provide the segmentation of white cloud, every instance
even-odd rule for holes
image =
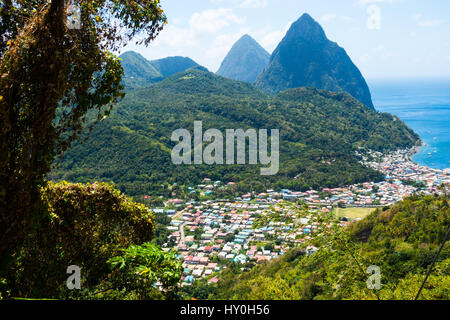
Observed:
[[[188,28],[182,28],[177,26],[181,21],[181,19],[174,19],[173,23],[168,25],[152,43],[152,47],[167,46],[172,48],[191,47],[195,47],[199,42],[199,35],[206,33],[215,33],[233,24],[241,24],[245,22],[245,18],[240,18],[229,9],[220,8],[216,10],[206,10],[202,12],[193,14],[190,19]]]
[[[376,5],[370,5],[367,9],[366,11],[369,16],[368,17],[366,25],[369,30],[380,30],[381,28],[382,16],[380,7]]]
[[[243,28],[237,32],[228,34],[224,34],[216,37],[215,38],[210,47],[206,50],[206,57],[212,61],[222,61],[233,45],[236,41],[240,39],[243,35],[248,34],[250,30],[247,28]],[[213,65],[212,70],[216,71],[219,67],[220,62],[218,62],[214,67]]]
[[[349,16],[340,16],[339,18],[343,21],[348,22],[353,21],[353,18]]]
[[[371,57],[368,53],[366,53],[362,55],[358,58],[359,63],[362,64],[366,64],[370,61]]]
[[[260,44],[263,47],[271,54],[284,37],[292,24],[292,22],[289,22],[285,27],[284,29],[279,31],[275,31],[265,32],[265,30],[261,30],[261,35],[257,37]]]
[[[421,27],[437,27],[445,23],[445,20],[439,19],[435,20],[425,20],[418,22],[418,26]]]
[[[322,23],[325,23],[333,21],[337,19],[338,19],[343,22],[349,22],[353,21],[353,18],[349,16],[338,16],[337,14],[333,13],[329,13],[324,15],[318,20]]]
[[[391,59],[394,55],[386,48],[384,44],[381,44],[379,45],[373,49],[373,50],[375,54],[374,56],[382,61],[385,61]]]
[[[196,34],[190,29],[181,28],[173,25],[170,25],[163,29],[163,30],[160,34],[154,41],[152,46],[167,46],[172,48],[176,48],[195,45],[197,43]]]
[[[244,0],[240,5],[241,8],[266,8],[268,4],[268,0]]]
[[[121,51],[132,50],[140,52],[148,59],[156,59],[175,55],[188,56],[211,70],[215,69],[218,62],[231,47],[234,42],[247,30],[243,30],[236,34],[226,34],[228,28],[244,23],[245,19],[238,16],[230,9],[219,8],[195,13],[188,20],[188,24],[184,27],[179,26],[180,21],[174,21],[164,28],[155,40],[146,48],[129,45]],[[203,46],[207,40],[209,45],[203,50],[198,49]]]
[[[410,15],[410,19],[414,20],[416,21],[421,19],[423,15],[419,13],[414,14]]]
[[[369,4],[377,3],[381,3],[384,1],[382,0],[359,0],[358,2],[360,6],[365,6]]]
[[[320,18],[320,21],[324,23],[331,21],[336,19],[337,15],[338,14],[332,13],[328,14],[326,14]]]
[[[232,9],[219,8],[221,9],[214,9],[206,10],[200,13],[194,13],[191,18],[189,22],[190,27],[194,32],[201,33],[214,33],[219,31],[225,27],[227,27],[233,24],[240,24],[244,23],[246,19],[238,16],[232,12]]]
[[[179,24],[182,23],[183,19],[176,17],[170,22],[175,25],[175,24]]]
[[[285,34],[285,32],[281,31],[275,31],[268,33],[261,39],[260,43],[269,53],[273,51],[283,38]]]
[[[359,5],[363,7],[367,5],[378,3],[378,4],[385,3],[393,3],[403,1],[401,0],[358,0]]]
[[[378,46],[374,48],[374,51],[377,52],[384,52],[385,50],[385,46],[381,44],[381,45]]]
[[[368,65],[376,63],[381,63],[386,61],[392,58],[393,54],[388,50],[384,44],[379,44],[370,51],[364,53],[357,58],[358,65],[359,64],[364,65]]]

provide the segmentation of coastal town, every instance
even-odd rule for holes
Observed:
[[[393,204],[417,192],[428,194],[441,193],[444,185],[447,189],[450,184],[450,170],[434,169],[418,165],[411,160],[412,150],[400,150],[385,156],[377,151],[359,155],[363,164],[383,173],[384,182],[370,182],[338,188],[328,188],[298,192],[285,189],[278,192],[271,190],[259,194],[249,193],[236,197],[233,201],[225,200],[186,201],[182,199],[170,199],[166,204],[170,209],[154,209],[155,212],[168,214],[171,218],[171,224],[167,228],[171,233],[169,239],[174,243],[184,267],[183,285],[190,285],[197,280],[204,278],[210,283],[219,282],[219,272],[233,263],[245,266],[277,258],[290,249],[301,246],[309,255],[319,249],[314,245],[315,239],[333,226],[344,227],[357,217],[336,214],[340,208],[366,208],[366,215],[377,208]],[[206,177],[202,184],[190,189],[205,195],[212,195],[215,189],[233,186],[232,182],[224,185],[219,181],[214,182]]]
[[[222,202],[206,201],[197,205],[189,204],[180,217],[171,221],[173,225],[168,228],[173,232],[171,236],[176,238],[176,247],[183,262],[184,272],[184,283],[187,285],[203,277],[208,277],[211,284],[220,280],[212,275],[226,267],[231,263],[237,263],[244,266],[248,263],[258,263],[276,258],[295,246],[303,246],[309,254],[318,249],[311,244],[315,236],[327,228],[331,228],[332,224],[322,211],[316,209],[312,210],[308,208],[300,209],[294,204],[282,202],[273,205],[241,202]],[[343,225],[349,223],[343,221],[339,223]]]

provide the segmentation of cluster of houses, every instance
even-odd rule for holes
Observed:
[[[172,232],[170,237],[174,238],[179,255],[183,262],[184,272],[183,281],[185,285],[190,285],[196,280],[207,277],[209,282],[218,282],[217,273],[231,263],[243,264],[249,263],[259,263],[277,258],[293,247],[302,246],[309,254],[314,252],[318,249],[311,245],[311,241],[326,228],[331,228],[332,222],[325,223],[321,222],[326,210],[316,209],[299,209],[297,204],[285,202],[281,199],[273,200],[271,206],[267,203],[248,202],[243,200],[234,202],[205,201],[197,203],[188,203],[185,209],[178,214],[176,218],[172,219],[171,226],[167,228]],[[345,226],[348,222],[343,221],[339,223]]]
[[[282,197],[287,200],[296,200],[300,199],[310,204],[326,206],[330,208],[341,205],[352,207],[372,207],[383,206],[395,203],[414,193],[417,189],[409,185],[405,185],[402,181],[397,180],[390,182],[385,181],[377,183],[372,182],[360,184],[339,188],[323,188],[320,192],[313,190],[306,192],[286,192]]]
[[[353,207],[373,207],[390,205],[396,203],[418,191],[428,194],[440,193],[439,187],[443,184],[448,187],[450,184],[450,169],[439,170],[419,165],[413,162],[410,157],[413,150],[399,150],[388,155],[372,151],[365,154],[360,154],[363,164],[383,173],[385,179],[381,183],[370,182],[348,186],[341,188],[325,188],[320,191],[312,190],[305,192],[292,192],[288,190],[283,190],[282,195],[285,200],[294,200],[301,199],[310,204],[332,207],[340,204]]]
[[[441,170],[419,165],[411,160],[411,154],[415,153],[416,148],[411,150],[399,150],[393,153],[385,155],[379,152],[370,152],[366,155],[362,156],[364,164],[384,174],[385,180],[392,181],[413,181],[423,183],[424,186],[421,191],[427,194],[440,193],[439,186],[444,185],[448,187],[450,184],[450,170],[449,168]]]
[[[411,150],[402,150],[386,155],[376,152],[370,152],[361,156],[363,164],[383,173],[386,181],[376,183],[370,182],[339,188],[325,188],[319,191],[296,192],[284,189],[279,192],[271,190],[259,194],[249,193],[235,198],[235,202],[216,200],[186,203],[181,199],[172,199],[167,202],[168,206],[182,207],[175,210],[154,209],[155,212],[164,212],[173,217],[168,229],[172,232],[169,238],[173,238],[184,268],[183,284],[188,285],[199,279],[206,277],[211,284],[219,281],[218,274],[231,263],[245,264],[250,263],[258,263],[274,259],[282,255],[291,248],[301,246],[310,254],[319,249],[312,245],[313,240],[335,224],[344,227],[350,222],[334,220],[330,213],[334,207],[342,205],[352,207],[373,207],[393,204],[418,191],[431,194],[440,192],[439,187],[443,184],[448,186],[450,182],[450,170],[433,169],[415,164],[410,158]],[[202,185],[189,189],[191,193],[199,193],[203,195],[211,195],[215,189],[234,185],[233,181],[224,186],[219,180],[214,182],[205,177]],[[298,204],[297,200],[302,200],[308,207]]]
[[[190,194],[199,194],[203,196],[209,196],[213,194],[214,190],[221,189],[231,186],[235,185],[235,183],[233,182],[229,182],[225,185],[220,181],[215,181],[213,182],[212,180],[208,178],[204,178],[203,183],[196,186],[196,188],[192,187],[188,188]]]

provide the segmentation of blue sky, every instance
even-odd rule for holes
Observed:
[[[166,13],[169,23],[155,41],[147,47],[131,45],[121,51],[134,50],[149,59],[154,59],[177,55],[188,56],[215,73],[219,67],[221,62],[235,41],[245,34],[249,34],[271,53],[284,36],[291,23],[307,12],[322,25],[329,39],[336,42],[345,49],[367,79],[387,78],[418,78],[423,77],[450,78],[450,1],[445,0],[250,0],[161,0],[162,6]]]

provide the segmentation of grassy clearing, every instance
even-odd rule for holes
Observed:
[[[346,217],[351,219],[355,219],[359,218],[363,219],[376,209],[377,208],[335,208],[334,212],[337,218]]]

